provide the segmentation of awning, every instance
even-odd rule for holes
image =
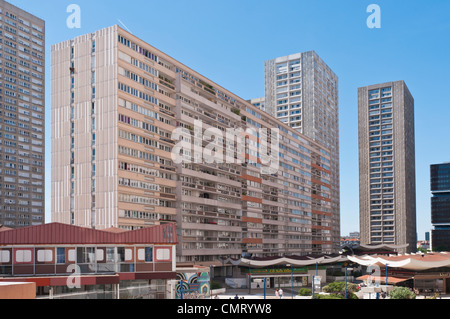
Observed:
[[[390,268],[401,268],[415,271],[419,271],[436,268],[446,267],[450,267],[450,255],[444,252],[440,253],[430,253],[422,255],[420,254],[409,254],[394,256],[347,256],[350,261],[365,266],[371,266],[375,265],[381,267],[385,267],[386,265]]]
[[[396,277],[388,276],[388,284],[393,284],[393,285],[412,279],[412,277]],[[370,278],[373,282],[374,281],[378,282],[382,284],[386,284],[386,277],[376,276],[372,276],[371,274]],[[365,281],[369,280],[369,275],[366,275],[356,278],[356,280]]]
[[[276,258],[272,259],[262,260],[258,260],[243,258],[236,260],[228,259],[223,262],[225,263],[231,263],[234,265],[244,266],[259,267],[266,267],[278,265],[285,265],[289,264],[295,266],[307,266],[329,264],[333,263],[344,262],[348,260],[346,256],[332,256],[310,257],[306,257],[302,259],[297,258],[283,257]]]

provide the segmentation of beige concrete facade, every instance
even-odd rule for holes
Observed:
[[[0,96],[0,223],[11,228],[17,228],[36,225],[45,223],[45,75],[45,21],[27,12],[4,1],[0,0],[0,16],[2,27],[0,37],[2,52],[0,59],[2,76]]]
[[[330,171],[326,168],[332,157],[327,149],[307,138],[215,83],[124,30],[115,26],[52,46],[52,111],[53,170],[52,179],[53,215],[56,221],[100,228],[116,227],[134,229],[173,220],[177,221],[179,244],[177,250],[177,260],[181,262],[211,262],[223,257],[239,258],[244,254],[267,256],[286,254],[306,255],[315,252],[313,246],[328,245],[331,240]],[[259,145],[266,136],[279,143],[269,144],[269,152],[280,147],[281,157],[277,151],[271,154],[280,162],[276,170],[267,174],[261,153],[251,147]],[[228,129],[245,131],[252,128],[256,130],[237,135],[244,138],[242,143],[226,144],[219,136],[225,137]],[[199,157],[209,148],[222,157],[228,150],[231,161],[211,162]],[[176,128],[185,130],[187,134],[183,143],[172,134]],[[95,79],[92,83],[92,59],[96,56]],[[186,145],[182,155],[173,150],[180,145]],[[320,240],[313,238],[313,229],[322,233]],[[89,114],[91,103],[95,103],[95,115]],[[94,131],[90,125],[95,117],[97,126]],[[96,160],[91,160],[92,149],[96,150]],[[75,120],[71,120],[71,107],[75,110]],[[71,89],[71,76],[75,79],[75,88]],[[214,138],[205,137],[209,132],[215,132]],[[87,60],[78,60],[77,54],[85,56]],[[76,57],[70,60],[72,46]],[[92,147],[93,133],[98,134]],[[91,95],[94,85],[96,95],[93,99]],[[72,122],[76,126],[71,134]],[[95,177],[91,176],[95,164]],[[265,127],[269,133],[260,132]],[[95,53],[91,52],[95,41]],[[91,205],[95,195],[95,207]],[[91,185],[95,179],[95,190]],[[73,91],[74,101],[70,101]],[[73,193],[71,183],[75,185]]]
[[[404,81],[395,81],[358,88],[359,130],[360,201],[360,220],[361,244],[389,244],[402,245],[409,244],[406,252],[416,251],[416,200],[415,177],[415,142],[414,119],[414,100]]]

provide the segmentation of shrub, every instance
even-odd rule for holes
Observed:
[[[328,293],[345,293],[345,282],[333,282],[328,285],[323,287],[322,291]],[[347,291],[348,293],[352,293],[357,292],[357,285],[352,283],[348,283],[347,281]]]
[[[415,299],[416,297],[416,295],[407,288],[405,287],[396,287],[389,293],[389,297],[392,299]]]
[[[301,290],[300,288],[298,295],[301,296],[312,296],[312,292],[311,290],[306,288],[302,288]]]

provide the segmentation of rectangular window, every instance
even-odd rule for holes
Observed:
[[[65,248],[61,247],[58,247],[57,250],[57,264],[64,264],[66,263]]]
[[[115,261],[115,249],[113,248],[106,248],[106,262],[109,263],[114,263]]]
[[[153,260],[152,256],[153,248],[151,247],[146,247],[145,250],[145,262],[152,262]]]

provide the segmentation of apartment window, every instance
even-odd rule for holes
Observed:
[[[380,93],[379,89],[375,89],[377,90],[370,90],[369,93],[369,99],[378,99],[380,97],[379,93]]]

